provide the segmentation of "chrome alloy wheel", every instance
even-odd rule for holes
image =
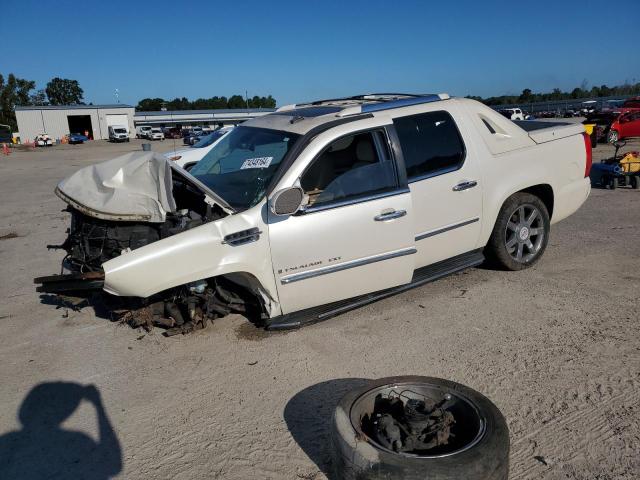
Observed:
[[[517,263],[529,263],[537,256],[541,249],[543,244],[545,233],[543,217],[538,208],[530,204],[522,204],[514,211],[510,217],[505,230],[505,245],[508,253]]]

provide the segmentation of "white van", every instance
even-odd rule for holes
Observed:
[[[109,142],[129,142],[129,133],[127,127],[122,125],[113,125],[108,127]]]
[[[151,133],[152,127],[147,125],[142,125],[144,126],[136,126],[136,138],[148,138],[149,134]]]

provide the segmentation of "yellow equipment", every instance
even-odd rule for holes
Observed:
[[[636,173],[640,172],[640,156],[638,152],[628,152],[619,162],[623,172],[628,173]]]

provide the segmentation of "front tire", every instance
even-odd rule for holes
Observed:
[[[517,271],[530,267],[538,261],[543,254],[548,243],[550,228],[550,220],[548,211],[544,203],[536,196],[522,191],[514,194],[505,201],[499,213],[492,233],[485,251],[487,258],[498,266],[507,270]]]

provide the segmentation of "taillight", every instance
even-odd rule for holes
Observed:
[[[583,135],[586,153],[586,157],[585,172],[584,176],[585,178],[589,176],[592,165],[592,152],[591,139],[589,135],[584,131]]]

